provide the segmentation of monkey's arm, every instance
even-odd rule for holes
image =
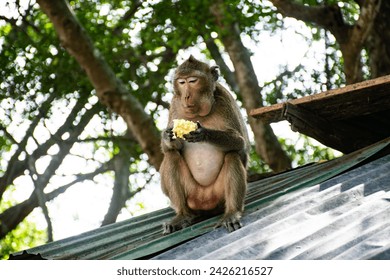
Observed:
[[[191,142],[206,142],[211,143],[221,148],[226,152],[233,151],[242,151],[246,149],[245,145],[245,141],[243,137],[236,131],[232,129],[226,130],[225,131],[219,130],[208,129],[203,127],[198,123],[198,129],[189,133],[189,134],[184,135],[186,141]]]
[[[179,138],[174,139],[173,137],[174,135],[172,128],[166,128],[162,133],[162,140],[161,147],[162,145],[162,150],[164,153],[170,150],[180,150],[182,149],[184,144],[182,143],[185,141]]]

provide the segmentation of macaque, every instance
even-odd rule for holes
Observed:
[[[249,142],[245,123],[237,105],[230,93],[217,81],[219,75],[217,66],[211,67],[191,56],[176,69],[174,76],[174,96],[170,105],[168,125],[162,134],[162,150],[164,154],[164,158],[160,168],[162,190],[170,198],[171,204],[177,214],[171,221],[163,225],[163,233],[168,234],[189,226],[205,218],[219,213],[223,215],[216,227],[223,226],[231,232],[242,227],[240,220],[243,210],[247,184],[246,166],[248,159]],[[174,120],[184,120],[196,123],[195,130],[185,134],[182,138],[176,137],[173,128]]]

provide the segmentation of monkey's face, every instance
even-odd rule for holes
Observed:
[[[214,101],[214,96],[213,94],[215,86],[213,81],[212,81],[203,75],[191,75],[187,76],[178,76],[175,80],[175,92],[180,98],[181,110],[184,116],[188,119],[194,119],[198,117],[202,117],[206,116],[211,112]]]
[[[218,77],[218,66],[209,67],[207,64],[197,60],[191,55],[188,60],[187,60],[178,67],[175,72],[174,83],[174,88],[176,97],[176,101],[179,101],[179,108],[174,108],[180,111],[182,118],[195,121],[201,117],[209,115],[212,110],[213,105],[215,101],[214,94]]]

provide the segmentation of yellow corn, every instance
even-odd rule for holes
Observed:
[[[183,135],[187,134],[197,129],[197,125],[195,122],[189,121],[182,119],[177,119],[173,120],[174,125],[173,127],[173,131],[176,137],[184,139]]]

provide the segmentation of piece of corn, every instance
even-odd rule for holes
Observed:
[[[189,133],[197,129],[197,123],[190,121],[189,121],[182,119],[175,119],[174,121],[173,119],[174,127],[173,125],[173,130],[176,139],[176,137],[184,139],[184,135]]]

